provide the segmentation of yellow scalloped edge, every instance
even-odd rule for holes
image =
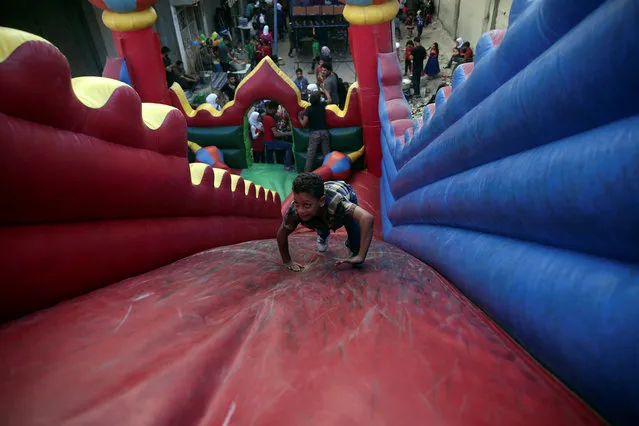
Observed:
[[[20,46],[28,42],[44,42],[54,47],[50,42],[43,38],[24,31],[6,27],[0,27],[0,63],[4,61]]]
[[[240,180],[240,179],[244,180],[245,185],[245,195],[248,195],[251,185],[255,186],[256,190],[256,198],[259,198],[259,189],[263,188],[264,200],[268,200],[269,192],[273,195],[274,200],[276,192],[265,188],[252,182],[252,181],[245,180],[239,175],[232,174],[223,169],[216,168],[212,168],[214,175],[214,188],[218,188],[221,186],[222,180],[225,174],[229,174],[231,181],[231,191],[235,191]],[[197,162],[189,164],[191,180],[192,185],[200,185],[203,179],[204,174],[207,169],[211,167],[206,164]]]
[[[79,77],[71,79],[72,88],[78,100],[87,107],[93,109],[100,109],[106,104],[116,90],[121,87],[131,87],[126,84],[117,80],[106,78],[88,76],[90,77]]]
[[[343,110],[339,108],[339,106],[332,104],[327,106],[326,109],[331,111],[335,113],[338,117],[343,118],[346,116],[350,105],[352,91],[359,88],[358,81],[352,83],[347,92],[347,95]]]
[[[169,113],[177,109],[168,105],[152,103],[142,103],[142,118],[147,127],[152,130],[156,130],[161,127]]]
[[[117,89],[123,87],[131,87],[124,83],[113,79],[100,77],[78,77],[71,80],[73,90],[77,99],[85,106],[92,109],[99,109],[104,107]],[[156,130],[160,128],[170,112],[177,109],[173,107],[162,104],[150,103],[141,103],[141,116],[142,120],[147,127],[152,130]]]

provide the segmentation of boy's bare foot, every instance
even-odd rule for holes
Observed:
[[[364,262],[364,258],[358,255],[359,256],[353,256],[349,258],[344,259],[340,259],[336,261],[336,266],[342,264],[350,264],[354,266],[356,266],[360,265]]]
[[[299,272],[303,270],[304,268],[304,266],[296,262],[289,262],[285,264],[285,267],[289,270],[295,272]]]

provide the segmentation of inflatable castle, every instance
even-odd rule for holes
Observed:
[[[0,410],[5,425],[137,425],[639,425],[639,103],[631,97],[638,93],[639,5],[635,0],[514,0],[508,29],[488,32],[477,42],[475,63],[457,67],[450,87],[441,88],[420,119],[414,119],[402,92],[400,64],[391,44],[391,24],[399,7],[395,0],[348,0],[344,10],[358,82],[350,87],[344,110],[329,105],[326,112],[334,153],[313,160],[322,179],[349,179],[363,207],[376,216],[374,239],[362,268],[336,266],[346,236],[338,231],[326,253],[317,253],[315,235],[298,231],[290,237],[294,258],[308,266],[299,274],[283,269],[274,238],[290,201],[270,185],[251,180],[238,171],[252,169],[245,124],[246,111],[256,100],[273,99],[286,108],[292,120],[294,160],[298,168],[305,163],[308,134],[296,118],[306,105],[293,83],[267,57],[240,83],[234,100],[218,111],[207,105],[192,109],[178,84],[167,89],[158,36],[153,30],[155,0],[93,1],[113,35],[119,55],[117,78],[72,77],[65,55],[43,38],[14,29],[0,28],[0,128],[2,133],[0,259]]]

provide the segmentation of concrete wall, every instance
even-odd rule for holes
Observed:
[[[465,41],[470,41],[472,46],[474,47],[483,33],[492,29],[496,29],[507,28],[510,9],[512,4],[512,0],[437,0],[435,4],[437,8],[437,16],[444,28],[453,38],[462,37]],[[459,12],[457,20],[455,20],[456,15],[455,10],[458,4]]]
[[[491,28],[504,29],[508,27],[508,22],[510,11],[512,4],[512,0],[500,0],[497,5],[497,9],[495,14],[491,18],[492,22],[495,24]],[[495,0],[493,0],[492,3],[493,11],[495,6]]]
[[[458,36],[471,43],[471,46],[475,46],[482,34],[488,30],[488,24],[490,21],[490,6],[491,0],[461,0],[460,5],[460,11],[457,32]]]
[[[155,23],[154,28],[158,34],[160,39],[161,45],[169,47],[171,50],[171,56],[174,61],[178,60],[180,57],[180,52],[175,29],[171,12],[170,0],[159,0],[154,7],[158,17]]]
[[[106,63],[107,56],[114,57],[118,56],[114,41],[113,40],[111,31],[105,26],[102,20],[102,10],[94,6],[87,1],[83,1],[82,6],[88,26],[95,44],[103,67]]]
[[[438,3],[436,3],[436,13],[439,20],[443,26],[446,31],[454,38],[458,37],[454,34],[456,30],[455,15],[455,10],[456,4],[460,0],[438,0]]]

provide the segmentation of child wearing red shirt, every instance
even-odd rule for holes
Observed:
[[[404,75],[408,75],[411,71],[411,57],[414,46],[414,44],[412,40],[410,40],[406,42],[405,51],[405,71]]]

